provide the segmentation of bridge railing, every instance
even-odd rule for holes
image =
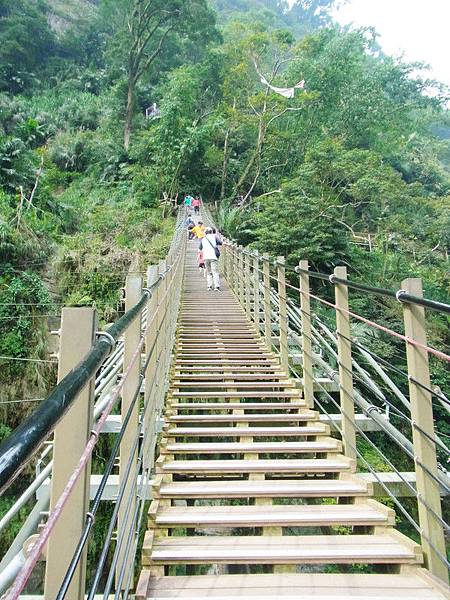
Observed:
[[[45,490],[9,551],[0,565],[0,594],[6,589],[7,600],[19,598],[38,560],[46,560],[44,595],[48,599],[85,598],[86,580],[87,545],[95,523],[95,517],[112,475],[118,472],[118,488],[102,551],[92,579],[87,586],[88,598],[93,598],[106,575],[106,597],[112,589],[122,591],[126,597],[134,582],[133,568],[149,482],[152,472],[155,449],[175,334],[182,285],[186,239],[184,224],[184,211],[180,210],[172,243],[166,259],[148,268],[146,287],[141,276],[131,272],[125,283],[125,314],[104,332],[97,332],[97,316],[94,308],[63,308],[62,314],[57,385],[46,400],[16,429],[0,448],[0,487],[5,491],[38,451],[42,451],[39,463],[54,455],[0,523],[0,528],[6,528],[14,515],[41,487]],[[91,460],[100,435],[106,430],[117,433],[91,505],[90,503]],[[47,521],[40,525],[40,533],[31,536],[51,500]],[[45,445],[53,433],[53,444]],[[107,429],[112,420],[115,427]]]
[[[307,260],[300,261],[295,269],[287,269],[284,257],[271,258],[230,242],[225,245],[222,263],[225,276],[246,313],[268,345],[278,352],[282,367],[300,382],[308,406],[318,408],[322,415],[342,436],[344,454],[355,460],[361,470],[369,473],[379,494],[390,499],[415,536],[420,537],[427,565],[433,574],[448,582],[449,566],[445,541],[450,529],[442,514],[441,498],[450,494],[450,478],[444,466],[449,458],[448,436],[434,425],[440,410],[445,420],[450,412],[450,402],[443,392],[430,383],[429,357],[446,365],[450,360],[450,356],[428,345],[425,309],[450,314],[450,305],[424,298],[420,279],[406,279],[398,292],[348,280],[346,267],[338,267],[329,275],[310,271]],[[381,297],[399,304],[397,312],[403,323],[403,331],[399,332],[350,310],[349,293],[371,295],[375,301]],[[375,352],[358,333],[378,335],[379,345],[393,354],[403,351],[405,367],[401,368]],[[393,339],[396,348],[387,347]],[[415,499],[414,505],[405,495]],[[405,466],[413,471],[404,472]]]

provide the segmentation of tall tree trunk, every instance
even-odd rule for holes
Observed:
[[[226,132],[224,143],[223,163],[222,168],[221,184],[220,199],[220,203],[223,199],[225,194],[225,187],[227,170],[228,156],[228,141],[230,132],[230,128]]]
[[[228,148],[229,136],[231,131],[231,127],[229,127],[226,132],[224,143],[224,149],[222,171],[221,182],[220,203],[223,199],[225,194],[225,190],[227,171],[229,152]],[[236,104],[236,97],[234,97],[233,102],[233,115],[235,110]]]
[[[127,102],[125,118],[124,131],[124,148],[128,151],[130,143],[132,128],[132,123],[134,114],[135,102],[135,88],[136,82],[134,77],[130,77],[128,81],[128,85]]]
[[[242,185],[243,185],[255,162],[258,156],[258,149],[256,149],[251,156],[239,180],[235,186],[234,191],[240,194]]]

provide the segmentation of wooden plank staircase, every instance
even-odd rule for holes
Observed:
[[[306,407],[296,383],[280,368],[278,358],[269,351],[224,281],[221,292],[208,291],[195,265],[195,243],[188,248],[183,302],[179,318],[178,339],[156,469],[156,476],[142,556],[143,566],[136,595],[137,600],[162,600],[167,598],[232,600],[238,598],[322,600],[338,598],[393,600],[400,598],[434,600],[449,598],[448,589],[421,567],[422,548],[395,529],[395,511],[372,499],[372,487],[355,474],[356,464],[341,453],[341,442],[330,435],[330,428],[319,420],[319,413]]]

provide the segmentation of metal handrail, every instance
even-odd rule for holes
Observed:
[[[402,303],[406,303],[413,304],[425,307],[441,313],[450,314],[450,304],[435,300],[416,296],[408,293],[403,289],[394,290],[377,286],[373,286],[363,283],[341,278],[333,274],[329,274],[302,268],[297,266],[293,268],[286,267],[286,270],[299,274],[303,273],[308,275],[312,278],[321,280],[333,285],[339,284],[349,288],[396,300]],[[255,258],[260,262],[268,262],[272,264],[276,264],[277,259],[272,257],[266,257],[256,252],[249,248],[242,248],[242,253],[248,257]],[[231,239],[227,241],[231,244],[235,244],[235,241]]]
[[[408,293],[404,290],[392,290],[385,288],[373,286],[358,282],[354,282],[350,280],[341,278],[332,274],[328,275],[320,272],[316,272],[301,268],[297,266],[292,270],[297,274],[301,273],[308,274],[310,277],[322,280],[334,285],[336,284],[343,285],[349,288],[370,293],[381,296],[395,299],[402,303],[407,303],[419,305],[442,313],[450,314],[450,304],[430,299],[418,297]]]
[[[148,302],[153,290],[157,289],[166,273],[174,266],[173,262],[152,286],[144,290],[141,299],[111,326],[104,332],[100,333],[96,342],[80,363],[65,376],[56,386],[49,395],[12,433],[0,447],[0,494],[7,488],[31,459],[35,453],[52,432],[58,423],[71,407],[80,393],[99,369],[105,360],[114,350],[117,342],[121,336],[142,311]],[[173,253],[173,244],[169,253]],[[174,240],[178,237],[175,231]],[[182,226],[178,223],[177,230]]]
[[[5,490],[29,461],[34,454],[55,428],[58,423],[71,407],[78,395],[96,373],[115,345],[119,338],[140,313],[150,296],[150,291],[146,290],[137,304],[128,311],[113,325],[105,332],[100,334],[97,341],[76,368],[70,371],[57,385],[46,399],[20,424],[0,447],[0,494]]]

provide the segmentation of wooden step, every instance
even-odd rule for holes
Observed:
[[[290,421],[289,422],[314,420],[318,418],[317,411],[301,409],[301,412],[295,413],[275,413],[253,414],[244,414],[240,415],[232,414],[213,414],[191,415],[177,415],[169,417],[167,420],[172,423],[185,422],[209,422],[213,423],[218,422],[274,422]]]
[[[264,353],[256,349],[244,350],[237,352],[232,349],[228,351],[225,347],[218,350],[214,348],[210,353],[206,352],[184,351],[177,351],[177,360],[190,359],[204,359],[208,361],[212,359],[219,359],[223,360],[228,359],[242,359],[256,361],[263,361],[274,358],[268,352]]]
[[[393,530],[390,534],[368,535],[247,536],[191,536],[159,538],[154,540],[151,532],[146,533],[143,549],[143,564],[216,564],[220,563],[229,564],[417,564],[422,562],[422,553],[419,546]]]
[[[194,341],[200,338],[198,336],[206,335],[207,337],[206,344],[210,339],[222,341],[245,340],[255,341],[255,330],[251,329],[247,329],[234,332],[213,330],[214,331],[200,332],[195,331],[190,332],[183,328],[179,328],[179,334],[178,339],[181,341]]]
[[[162,455],[156,463],[156,473],[189,474],[211,474],[232,473],[236,474],[251,473],[323,473],[351,472],[354,468],[354,462],[350,459],[338,455],[331,458],[321,459],[263,459],[247,460],[243,459],[227,460],[175,460],[163,461]]]
[[[298,389],[294,389],[285,392],[281,391],[255,391],[251,390],[231,391],[182,391],[172,390],[170,395],[174,398],[253,398],[297,398],[302,396],[302,390]]]
[[[248,389],[271,388],[277,387],[278,388],[296,388],[295,383],[291,381],[258,381],[248,382],[236,381],[225,383],[227,382],[217,382],[211,381],[207,382],[203,381],[181,381],[176,379],[171,382],[171,388],[178,388],[187,387],[191,388],[194,387],[198,389],[205,388],[226,388],[227,386],[239,389]]]
[[[295,497],[327,498],[355,496],[366,496],[370,490],[369,484],[355,476],[348,476],[344,479],[307,479],[291,480],[287,479],[273,480],[267,480],[199,481],[161,483],[156,495],[162,498],[235,498],[278,497],[282,498]]]
[[[243,321],[236,324],[220,327],[214,324],[206,326],[202,324],[179,324],[178,331],[180,336],[193,336],[197,338],[206,335],[217,336],[224,338],[229,337],[235,339],[235,335],[250,335],[254,339],[257,334],[256,329],[252,326],[250,326],[248,322]]]
[[[221,366],[189,366],[183,365],[179,366],[175,365],[178,371],[183,373],[226,373],[230,372],[249,373],[253,374],[267,371],[269,374],[273,372],[280,373],[280,367],[273,363],[269,363],[271,364],[263,365],[244,366],[229,364],[225,364]]]
[[[329,426],[320,422],[312,423],[306,426],[294,427],[203,427],[170,427],[164,432],[168,436],[174,436],[179,437],[183,436],[192,437],[242,437],[246,436],[251,437],[280,437],[328,435],[330,431]]]
[[[157,507],[159,502],[155,501],[156,515],[150,509],[148,526],[168,528],[181,527],[205,527],[226,528],[259,527],[288,527],[357,526],[386,526],[395,524],[395,515],[394,511],[375,501],[369,500],[361,504],[349,505],[267,505],[245,506],[229,506]]]
[[[267,353],[269,350],[266,345],[262,342],[256,346],[254,344],[254,334],[250,332],[246,334],[244,333],[239,334],[235,333],[232,333],[224,337],[223,335],[216,332],[216,334],[212,334],[208,342],[204,342],[203,346],[194,346],[194,342],[197,340],[198,334],[190,334],[193,336],[189,338],[184,337],[179,339],[179,343],[178,348],[194,348],[202,348],[206,345],[212,343],[217,351],[220,351],[220,347],[225,345],[230,348],[238,346],[253,347],[256,349],[263,351]]]
[[[254,373],[248,372],[234,373],[230,372],[218,373],[211,373],[207,374],[203,373],[175,372],[174,375],[174,383],[183,381],[185,385],[192,385],[191,380],[196,382],[196,384],[202,382],[219,382],[226,383],[230,380],[242,383],[246,381],[250,383],[255,380],[262,382],[268,380],[275,381],[280,384],[285,384],[287,383],[295,385],[295,383],[293,382],[280,372],[268,373]]]
[[[288,442],[278,442],[246,443],[237,442],[195,443],[169,443],[165,446],[161,446],[161,453],[176,454],[228,454],[251,453],[309,453],[324,452],[329,453],[342,451],[342,443],[332,438],[323,437],[320,441]]]
[[[332,600],[336,598],[343,600],[448,600],[449,596],[446,587],[430,577],[424,569],[412,568],[409,574],[349,574],[301,573],[217,575],[178,576],[150,577],[150,570],[143,570],[137,589],[136,600],[154,600],[181,599],[197,600],[208,598],[216,600],[281,600]]]
[[[275,401],[271,402],[206,402],[192,402],[188,403],[184,402],[170,402],[170,408],[180,410],[232,410],[236,409],[249,410],[284,410],[305,408],[306,405],[304,401],[286,402],[279,402]]]
[[[251,348],[259,350],[263,350],[267,352],[267,348],[264,342],[258,341],[253,337],[244,340],[234,339],[221,340],[218,336],[212,336],[206,339],[195,339],[187,340],[183,338],[178,338],[178,343],[177,347],[180,349],[199,349],[203,350],[206,349],[216,351],[225,346],[228,348]]]
[[[181,358],[177,356],[175,367],[177,369],[181,366],[200,366],[207,367],[220,365],[229,367],[244,366],[251,366],[253,371],[255,366],[265,367],[272,365],[276,366],[278,361],[274,358],[260,357],[233,357],[230,355],[213,359],[203,358],[204,359],[196,358],[187,358],[183,355]]]
[[[202,337],[209,334],[210,335],[226,333],[252,333],[255,338],[256,330],[250,326],[248,321],[244,318],[241,319],[235,319],[228,321],[221,321],[214,319],[208,319],[208,321],[189,321],[185,319],[184,321],[180,322],[179,331],[182,334],[191,333],[195,333],[200,337]]]
[[[177,354],[176,361],[176,367],[180,364],[190,364],[215,365],[224,363],[234,365],[238,365],[247,364],[251,365],[258,364],[275,364],[277,360],[269,355],[257,354],[237,354],[215,353],[213,359],[207,355],[182,353],[184,354]]]

